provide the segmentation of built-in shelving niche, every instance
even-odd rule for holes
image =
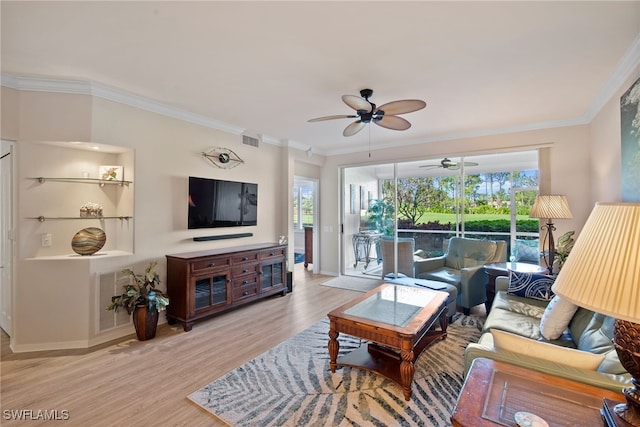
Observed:
[[[22,229],[32,235],[24,249],[25,258],[45,258],[74,256],[70,243],[75,233],[86,227],[98,227],[104,230],[108,240],[98,254],[119,253],[134,253],[134,151],[128,148],[99,144],[21,142],[20,158],[30,160],[21,163],[20,216],[24,222]],[[102,165],[121,165],[120,175],[117,180],[101,179],[99,173]],[[102,207],[102,216],[80,216],[80,207],[87,202],[96,203]],[[43,235],[51,235],[51,245],[45,247]]]

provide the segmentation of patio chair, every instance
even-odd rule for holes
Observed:
[[[397,252],[398,254],[398,273],[402,274],[408,277],[415,277],[414,270],[414,263],[415,241],[413,238],[397,238],[398,246]],[[387,274],[393,274],[395,262],[394,238],[384,237],[379,241],[382,258],[382,271],[381,273],[383,280]]]

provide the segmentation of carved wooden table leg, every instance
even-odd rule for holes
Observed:
[[[336,362],[339,350],[339,343],[337,339],[339,334],[336,330],[331,327],[328,334],[330,338],[328,344],[328,349],[330,357],[330,368],[332,373],[335,373],[336,369]]]
[[[411,388],[415,371],[414,362],[414,353],[412,350],[410,342],[406,341],[402,343],[401,357],[400,372],[401,385],[406,402],[410,400],[412,392]]]
[[[449,318],[447,314],[446,309],[441,315],[439,319],[440,326],[442,331],[445,334],[442,338],[446,337],[446,333],[449,322]]]

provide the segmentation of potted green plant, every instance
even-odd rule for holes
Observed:
[[[368,221],[371,227],[386,236],[392,236],[394,227],[394,216],[395,210],[393,204],[383,199],[372,200],[367,212],[369,216]]]
[[[555,253],[556,257],[555,259],[558,265],[557,271],[559,272],[564,264],[572,249],[575,242],[574,237],[575,231],[569,231],[564,234],[558,238],[557,244],[555,246]]]
[[[162,291],[156,287],[161,282],[158,275],[154,270],[157,265],[157,261],[152,261],[148,265],[143,274],[135,274],[133,270],[129,269],[121,270],[125,276],[121,279],[126,282],[123,286],[123,293],[112,297],[112,302],[105,308],[108,310],[115,310],[116,312],[121,308],[125,308],[132,317],[138,339],[142,341],[155,337],[158,319],[158,313],[164,310],[169,303],[169,297]]]

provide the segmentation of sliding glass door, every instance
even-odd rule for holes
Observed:
[[[449,238],[454,236],[507,241],[510,248],[517,239],[537,240],[538,220],[528,218],[528,213],[537,193],[538,172],[536,151],[460,157],[449,157],[442,159],[354,167],[343,170],[344,195],[343,226],[343,274],[362,275],[381,278],[383,261],[379,243],[380,239],[413,239],[416,256],[430,257],[441,255],[446,251]]]

